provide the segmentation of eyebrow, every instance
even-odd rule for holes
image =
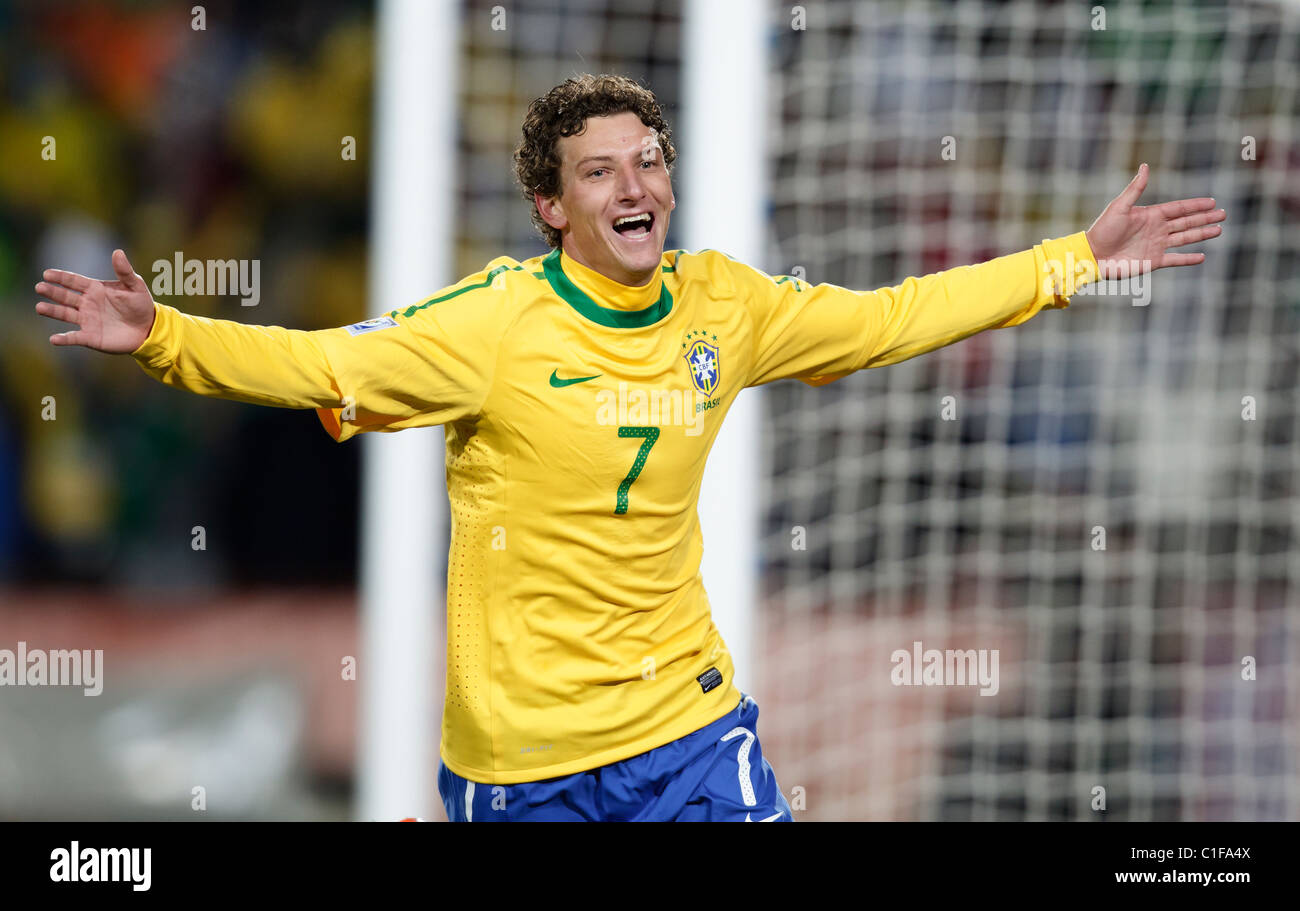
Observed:
[[[606,162],[614,162],[615,160],[614,156],[604,155],[599,156],[588,156],[576,163],[575,169],[579,169],[589,162],[603,161]]]
[[[596,162],[603,162],[614,163],[617,161],[616,157],[609,155],[600,155],[598,156],[587,156],[577,162],[574,166],[575,171],[582,169],[585,164]],[[629,155],[641,155],[639,150],[629,150]],[[656,145],[656,152],[658,148]]]

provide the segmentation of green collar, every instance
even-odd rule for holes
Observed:
[[[639,311],[627,311],[599,306],[585,293],[574,284],[564,272],[560,263],[560,249],[555,249],[543,259],[542,267],[551,289],[584,317],[603,326],[625,329],[646,327],[658,322],[671,311],[673,299],[665,284],[661,284],[660,299],[654,304]]]

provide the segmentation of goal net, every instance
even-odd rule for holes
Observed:
[[[760,736],[784,790],[805,804],[797,819],[1271,820],[1300,818],[1300,694],[1299,411],[1300,237],[1300,7],[1293,3],[842,2],[773,5],[771,271],[862,290],[997,256],[1084,229],[1145,161],[1152,175],[1143,203],[1213,195],[1229,217],[1201,267],[1164,270],[1122,293],[1077,295],[1069,306],[892,367],[861,372],[818,390],[790,381],[769,386],[766,404]],[[968,652],[997,672],[995,685],[926,685],[929,650]]]

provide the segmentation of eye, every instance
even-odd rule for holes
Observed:
[[[650,165],[651,167],[655,166],[657,162],[653,159],[646,159],[642,161],[642,165]]]
[[[597,168],[590,172],[587,176],[592,177],[598,173],[607,170],[603,168]]]

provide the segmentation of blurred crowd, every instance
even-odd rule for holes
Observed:
[[[241,307],[238,296],[160,296],[157,300],[203,316],[308,329],[344,324],[365,316],[365,263],[373,12],[366,2],[276,3],[191,4],[118,2],[0,4],[0,301],[6,330],[0,336],[0,583],[103,582],[143,588],[266,581],[350,580],[354,572],[357,447],[334,447],[310,412],[287,414],[193,396],[156,384],[125,358],[49,345],[48,336],[69,326],[35,315],[33,286],[50,266],[108,279],[112,249],[123,247],[137,272],[152,284],[155,260],[260,259],[263,287],[257,309]],[[199,556],[190,547],[195,525],[206,530],[207,550]],[[345,137],[354,139],[358,155],[343,155]],[[283,508],[262,509],[273,496]]]

